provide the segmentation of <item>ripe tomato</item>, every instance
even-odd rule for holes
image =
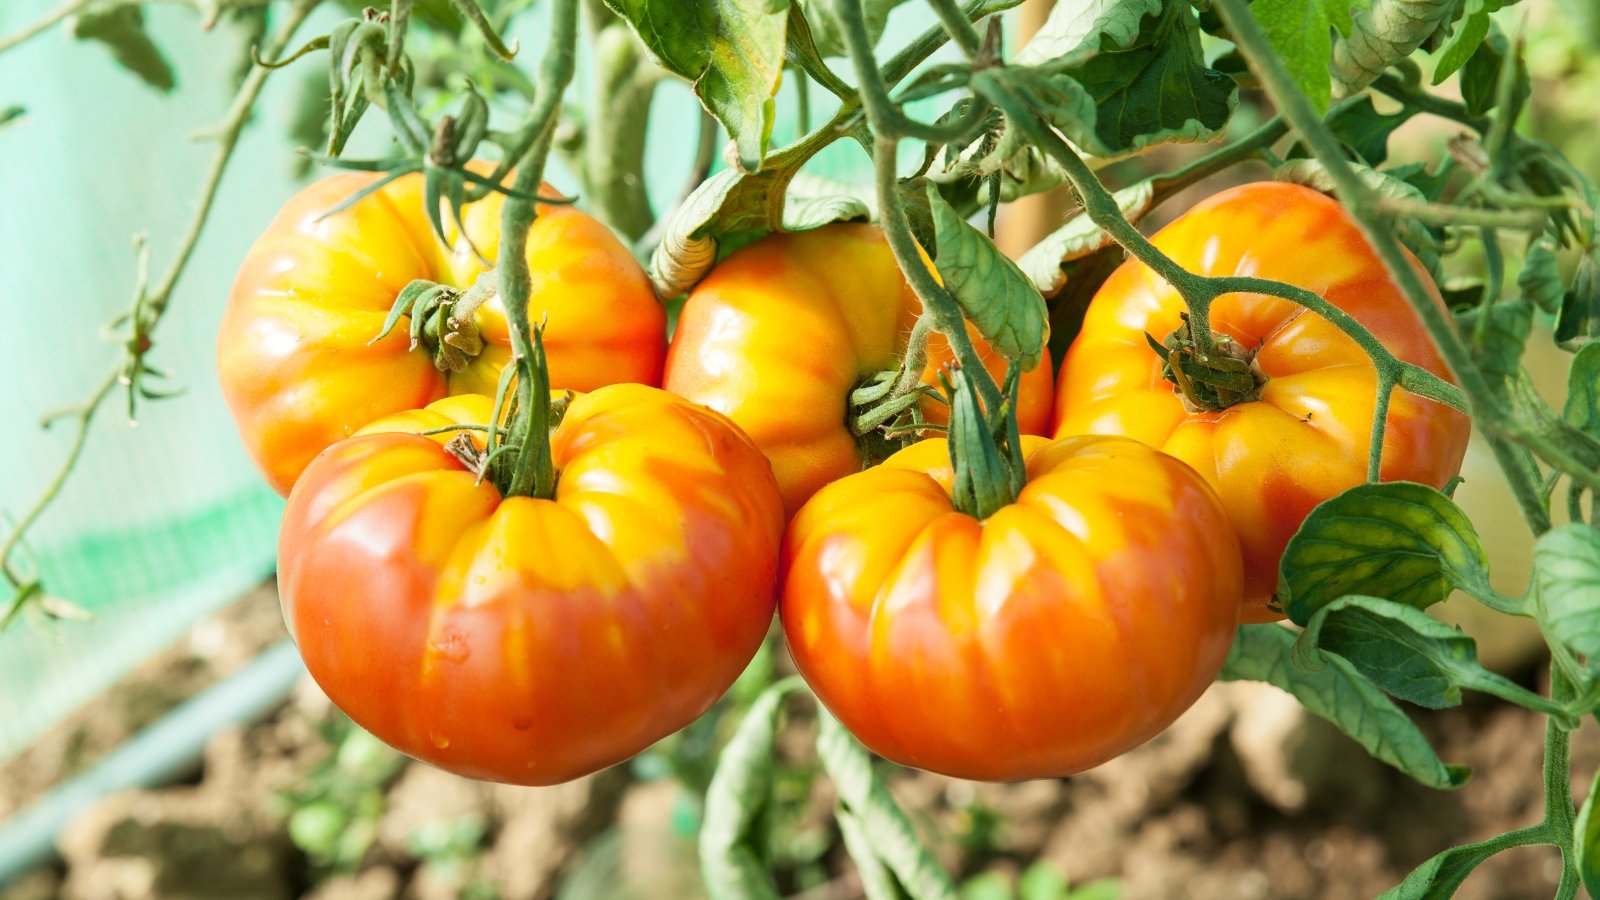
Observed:
[[[547,784],[568,780],[627,758],[701,715],[730,685],[759,646],[771,621],[783,520],[780,497],[766,460],[725,417],[658,389],[639,385],[613,385],[576,398],[553,433],[551,450],[560,477],[554,499],[503,498],[490,481],[480,483],[440,442],[387,429],[428,429],[463,421],[487,422],[490,400],[454,397],[370,426],[373,431],[332,445],[310,464],[289,497],[280,542],[279,584],[286,621],[311,674],[337,705],[368,730],[405,753],[464,776],[523,784]]]
[[[966,779],[1003,780],[1063,776],[1090,768],[1143,742],[1166,727],[1204,691],[1221,667],[1237,624],[1241,575],[1238,545],[1216,496],[1190,468],[1137,442],[1121,438],[1081,437],[1055,441],[1024,437],[1028,482],[1016,501],[982,521],[952,509],[949,455],[944,439],[926,440],[894,455],[882,465],[821,488],[792,520],[785,542],[781,618],[796,665],[824,704],[871,749],[896,762]]]
[[[1245,567],[1244,622],[1264,622],[1282,617],[1270,604],[1276,588],[1278,563],[1287,542],[1315,505],[1365,480],[1376,393],[1376,372],[1357,345],[1325,319],[1285,300],[1249,293],[1218,297],[1210,311],[1214,330],[1240,344],[1265,382],[1258,397],[1218,411],[1191,411],[1162,373],[1162,359],[1146,344],[1145,333],[1162,340],[1179,327],[1184,304],[1169,284],[1133,259],[1109,277],[1089,305],[1083,326],[1064,360],[1058,386],[1055,435],[1116,434],[1131,436],[1181,459],[1206,477],[1222,498],[1242,544]],[[1285,183],[1256,183],[1210,197],[1158,233],[1153,243],[1187,270],[1209,276],[1249,275],[1281,281],[1314,291],[1354,317],[1398,357],[1448,379],[1448,372],[1418,319],[1353,221],[1337,202],[1309,188]],[[1443,487],[1460,469],[1471,426],[1464,414],[1396,389],[1387,418],[1380,477]]]
[[[803,232],[771,235],[732,254],[695,287],[684,306],[669,350],[663,384],[666,388],[726,414],[745,430],[771,461],[790,514],[822,485],[863,468],[863,446],[849,426],[850,393],[875,375],[899,367],[920,303],[902,276],[880,229],[865,224],[837,224]],[[1047,359],[1021,379],[1018,418],[1022,433],[1042,434],[1049,426],[1053,372]],[[934,384],[938,370],[953,360],[947,343],[937,332],[930,337],[923,383]],[[976,338],[985,366],[998,378],[1004,375],[1006,360]],[[935,400],[926,400],[922,410],[929,421],[944,422],[945,408]]]
[[[495,297],[471,315],[484,346],[459,372],[440,371],[427,348],[411,348],[407,317],[383,339],[374,341],[400,291],[415,278],[466,289],[486,268],[466,239],[456,235],[452,247],[440,246],[427,223],[420,175],[404,177],[337,214],[320,217],[376,178],[365,174],[340,174],[315,183],[290,200],[247,255],[234,284],[217,343],[221,387],[250,454],[277,491],[286,494],[307,463],[325,447],[381,416],[421,406],[452,393],[492,393],[510,349],[504,310]],[[553,385],[579,391],[630,380],[657,385],[665,349],[665,317],[642,268],[603,224],[570,206],[541,206],[526,249],[532,274],[531,319],[548,319],[545,340]],[[498,220],[503,198],[495,194],[464,209],[465,233],[491,262],[499,250]]]

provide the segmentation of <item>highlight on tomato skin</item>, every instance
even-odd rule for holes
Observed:
[[[795,516],[785,537],[780,615],[790,650],[802,675],[828,709],[869,748],[892,761],[959,778],[998,781],[1065,776],[1096,766],[1160,733],[1197,699],[1219,672],[1237,628],[1242,574],[1238,545],[1216,494],[1187,466],[1132,439],[1082,436],[1056,441],[1024,437],[1028,482],[1016,501],[982,521],[952,509],[949,453],[944,439],[924,440],[875,467],[821,489]]]
[[[272,487],[285,496],[309,461],[325,447],[383,416],[420,407],[449,394],[493,394],[511,351],[506,314],[497,296],[460,315],[459,333],[447,340],[449,316],[468,307],[463,297],[491,268],[499,250],[499,218],[504,198],[497,193],[464,207],[461,230],[446,214],[448,246],[438,242],[427,219],[421,174],[402,177],[338,212],[327,214],[376,181],[375,173],[343,173],[315,182],[290,199],[248,252],[233,284],[216,343],[219,383],[247,450]],[[554,386],[584,391],[615,383],[659,384],[665,352],[665,315],[643,269],[607,226],[571,205],[541,205],[526,246],[531,278],[530,317],[546,324],[546,350]],[[441,302],[401,317],[384,337],[378,339],[401,292],[418,279],[446,287]],[[413,319],[424,325],[413,344]]]
[[[1240,538],[1245,564],[1244,622],[1265,622],[1283,618],[1272,605],[1280,558],[1289,539],[1316,505],[1365,480],[1376,396],[1376,372],[1360,347],[1324,318],[1284,299],[1252,294],[1224,294],[1211,307],[1212,326],[1218,336],[1232,340],[1256,376],[1253,395],[1223,408],[1194,408],[1162,374],[1163,359],[1147,345],[1146,334],[1162,342],[1180,328],[1186,307],[1174,289],[1140,262],[1128,260],[1098,290],[1060,370],[1054,435],[1111,434],[1133,437],[1187,462],[1216,489]],[[1307,187],[1278,181],[1240,186],[1211,196],[1157,233],[1152,242],[1179,265],[1199,275],[1262,277],[1309,289],[1351,315],[1396,356],[1449,381],[1450,375],[1420,321],[1353,220],[1338,202]],[[1395,389],[1383,438],[1382,481],[1414,481],[1442,489],[1460,470],[1470,431],[1468,417],[1441,404]]]
[[[289,496],[280,543],[280,589],[284,614],[309,671],[335,704],[373,734],[415,758],[467,777],[521,784],[554,784],[621,762],[699,717],[732,683],[760,646],[772,619],[783,514],[777,487],[765,458],[728,419],[659,389],[640,385],[612,385],[575,398],[552,436],[552,454],[561,475],[553,499],[503,498],[491,481],[479,482],[443,444],[451,435],[420,436],[413,431],[488,421],[491,399],[454,397],[373,425],[370,432],[332,445],[314,460]]]
[[[689,293],[669,348],[662,386],[726,414],[746,431],[771,461],[790,515],[823,485],[861,469],[867,461],[861,441],[851,430],[851,393],[869,379],[899,367],[922,304],[904,278],[881,230],[873,224],[839,223],[801,232],[773,234],[738,250],[722,261]],[[1017,416],[1022,434],[1044,434],[1049,428],[1054,374],[1047,358],[1021,378]],[[922,383],[935,387],[938,372],[954,360],[945,337],[935,332],[929,339]],[[1007,362],[969,327],[980,357],[997,381],[1003,378]],[[929,422],[944,423],[945,407],[934,399],[924,399],[920,410]]]

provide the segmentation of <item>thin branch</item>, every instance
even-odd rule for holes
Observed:
[[[979,391],[986,409],[998,410],[1002,401],[999,387],[983,365],[972,342],[957,302],[929,271],[920,248],[913,237],[900,195],[897,171],[896,110],[888,93],[888,86],[873,57],[861,0],[843,0],[837,7],[849,53],[857,73],[861,100],[875,138],[874,157],[879,213],[883,229],[897,263],[922,304],[924,314],[933,317],[935,327],[944,334],[961,369]]]
[[[94,0],[69,0],[13,34],[0,39],[0,54],[27,41],[50,28],[68,17],[90,6]]]
[[[215,201],[221,179],[233,155],[239,135],[272,69],[258,65],[253,68],[240,87],[219,131],[218,146],[202,186],[197,207],[171,266],[155,290],[137,299],[130,322],[145,329],[146,337],[159,321],[169,304],[171,295],[190,259]],[[57,498],[66,480],[79,460],[94,416],[126,372],[126,362],[119,362],[115,370],[72,415],[76,429],[68,452],[43,493],[20,519],[0,546],[0,574],[20,590],[10,566],[12,555],[22,543],[26,533]],[[294,33],[321,0],[295,0],[264,56],[271,58],[278,56],[289,43]]]

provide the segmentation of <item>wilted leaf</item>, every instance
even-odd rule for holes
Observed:
[[[704,882],[714,900],[775,900],[779,895],[767,867],[752,846],[754,830],[770,796],[774,764],[774,742],[784,697],[800,685],[793,679],[772,685],[751,706],[721,754],[706,795],[704,817],[699,836],[699,852]]]
[[[956,887],[920,840],[908,819],[873,770],[871,757],[839,721],[823,708],[819,707],[818,754],[823,767],[836,787],[841,802],[871,838],[869,846],[873,854],[894,876],[901,887],[913,900],[956,900]]]

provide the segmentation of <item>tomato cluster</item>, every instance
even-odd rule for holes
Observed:
[[[687,296],[671,345],[646,274],[604,226],[569,206],[543,206],[528,239],[531,319],[543,319],[554,410],[546,459],[555,476],[547,495],[525,496],[495,480],[496,390],[511,354],[506,310],[482,289],[497,252],[497,198],[471,204],[447,246],[431,234],[418,178],[403,178],[330,215],[326,211],[370,183],[347,175],[316,184],[292,201],[246,258],[228,306],[218,349],[223,388],[247,447],[273,486],[290,494],[280,542],[280,587],[286,620],[313,676],[354,720],[406,753],[471,777],[526,783],[559,782],[625,759],[707,710],[754,654],[777,608],[796,665],[822,702],[871,749],[898,762],[971,779],[1013,779],[1073,774],[1125,751],[1169,726],[1216,677],[1239,621],[1270,620],[1278,556],[1313,505],[1364,479],[1377,376],[1358,346],[1322,318],[1278,298],[1239,294],[1215,300],[1210,321],[1254,389],[1207,402],[1182,391],[1150,343],[1184,332],[1182,298],[1144,266],[1130,260],[1096,294],[1055,384],[1048,359],[1016,381],[1014,412],[1027,476],[1014,500],[977,516],[955,499],[960,465],[936,430],[951,417],[930,386],[952,365],[951,349],[936,332],[921,357],[909,343],[922,310],[879,230],[855,223],[769,236],[726,256]],[[1192,272],[1264,276],[1310,289],[1350,314],[1403,360],[1448,374],[1356,227],[1332,199],[1293,185],[1261,183],[1216,195],[1156,235],[1154,244]],[[1467,419],[1432,402],[1400,393],[1389,408],[1381,476],[1444,485],[1463,456]],[[1009,363],[968,327],[983,364],[1000,381]]]

